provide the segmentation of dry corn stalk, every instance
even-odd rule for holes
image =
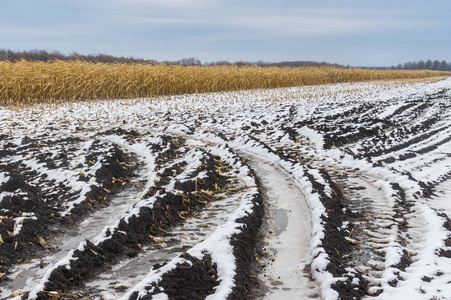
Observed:
[[[40,237],[39,238],[39,243],[42,247],[46,247],[48,244],[45,240],[44,238]]]
[[[161,237],[155,237],[153,238],[154,242],[159,243],[161,243],[165,241],[165,239]]]
[[[14,291],[11,295],[12,297],[16,297],[27,293],[27,291]]]
[[[377,70],[322,67],[281,68],[277,67],[264,68],[256,66],[239,67],[235,66],[216,66],[212,67],[194,66],[183,66],[160,64],[155,65],[143,64],[129,64],[115,63],[111,64],[74,61],[33,62],[21,61],[16,62],[0,61],[0,105],[27,105],[43,102],[52,103],[64,101],[147,97],[194,93],[273,88],[346,82],[428,78],[440,76],[451,76],[450,72],[419,70]]]

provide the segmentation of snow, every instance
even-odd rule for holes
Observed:
[[[66,210],[61,213],[62,217],[68,215],[75,206],[86,200],[85,196],[91,189],[91,185],[98,185],[95,179],[95,174],[102,166],[103,156],[99,156],[98,159],[94,165],[86,171],[85,176],[91,177],[88,182],[77,181],[80,173],[69,170],[65,170],[57,169],[51,170],[45,167],[45,163],[38,163],[36,159],[31,159],[23,162],[23,164],[32,169],[37,171],[42,174],[46,175],[48,180],[52,181],[53,180],[58,183],[63,183],[69,185],[73,191],[79,192],[79,196],[75,200],[69,201],[66,205]]]
[[[325,252],[324,248],[321,247],[324,236],[324,228],[321,217],[326,213],[325,208],[320,201],[319,194],[314,191],[311,183],[308,179],[304,170],[304,166],[294,165],[289,162],[281,160],[278,156],[264,148],[253,140],[243,139],[236,139],[231,145],[237,148],[248,151],[256,155],[260,155],[277,164],[290,175],[298,185],[308,203],[310,209],[312,224],[312,236],[310,244],[313,259],[311,263],[314,278],[323,286],[323,292],[330,297],[336,297],[339,295],[334,291],[330,290],[330,285],[336,281],[330,273],[325,270],[329,262],[328,256]],[[314,172],[310,175],[320,177],[318,173]]]
[[[241,225],[235,220],[250,211],[252,199],[257,193],[255,179],[249,176],[249,170],[231,150],[247,151],[257,158],[268,160],[286,173],[301,191],[309,210],[311,225],[311,236],[309,240],[312,274],[317,285],[321,287],[320,297],[333,300],[339,296],[330,286],[337,280],[326,270],[330,258],[322,246],[325,234],[323,220],[328,215],[309,177],[325,186],[325,194],[331,195],[330,185],[319,170],[323,167],[340,171],[354,171],[371,179],[388,210],[392,210],[400,199],[399,192],[391,185],[396,182],[405,192],[407,201],[414,202],[412,217],[408,216],[412,232],[419,235],[416,245],[402,246],[395,233],[389,230],[383,239],[387,246],[379,250],[385,255],[380,283],[384,291],[378,299],[429,299],[435,296],[446,298],[450,294],[451,268],[449,259],[437,256],[437,249],[443,248],[448,233],[444,228],[445,221],[437,212],[451,213],[449,185],[451,143],[447,139],[451,133],[451,116],[449,110],[443,110],[449,98],[435,101],[422,114],[415,112],[419,102],[398,115],[393,113],[411,102],[442,91],[448,98],[451,79],[430,83],[419,82],[401,83],[355,83],[263,90],[171,96],[167,100],[151,99],[117,100],[66,104],[54,107],[37,105],[31,109],[15,109],[0,108],[0,134],[12,135],[10,140],[0,142],[0,147],[9,142],[18,145],[25,141],[23,137],[50,133],[54,139],[68,135],[85,139],[80,150],[70,162],[69,168],[49,169],[35,158],[17,156],[11,159],[22,160],[23,165],[79,193],[76,198],[64,203],[62,215],[68,215],[77,204],[85,200],[85,195],[95,183],[95,173],[102,165],[102,156],[88,169],[76,169],[77,165],[85,163],[82,152],[88,150],[98,138],[107,145],[116,145],[136,155],[143,164],[139,176],[143,177],[145,187],[137,197],[135,206],[117,217],[126,221],[143,207],[151,208],[159,195],[144,197],[159,173],[172,166],[171,164],[156,172],[156,154],[150,150],[149,145],[162,143],[156,136],[160,133],[179,135],[187,138],[194,149],[189,149],[174,163],[186,161],[187,167],[164,187],[166,191],[174,191],[175,182],[185,180],[195,171],[207,154],[219,155],[233,167],[238,179],[253,190],[241,198],[240,206],[228,220],[203,242],[190,249],[189,253],[200,258],[206,250],[218,265],[220,284],[210,299],[222,299],[229,294],[234,285],[235,264],[230,243],[231,236],[239,232]],[[384,141],[377,134],[331,149],[326,149],[326,133],[334,134],[349,139],[361,129],[384,131],[388,136]],[[114,135],[97,137],[96,132],[119,127],[140,132],[151,132],[155,138],[130,144],[125,138]],[[179,257],[168,264],[166,269],[153,270],[135,290],[141,290],[150,282],[157,282],[163,273],[183,262]],[[413,263],[398,276],[399,269],[391,267],[400,261],[403,249],[411,250],[415,258]],[[118,223],[102,228],[94,240],[97,245],[108,238],[106,232],[117,230]],[[421,182],[435,185],[435,198],[429,200],[421,196],[423,189]],[[20,234],[24,219],[36,219],[33,214],[14,218],[16,225],[13,235]],[[416,132],[416,127],[436,116],[440,119],[423,132]],[[282,145],[294,153],[291,159],[285,158],[275,150]],[[297,140],[291,139],[284,126],[294,128]],[[66,265],[72,258],[70,254],[53,266]],[[0,170],[0,185],[7,182],[10,177]],[[90,180],[84,183],[78,180],[81,170]],[[367,126],[366,120],[376,117],[382,120]],[[397,287],[391,287],[388,282],[401,277]],[[0,201],[15,193],[0,192]],[[45,282],[46,276],[34,290],[34,296]],[[348,131],[340,133],[340,125],[348,125]],[[422,281],[423,276],[434,278],[431,282]],[[164,300],[167,295],[162,291],[157,296]],[[37,121],[31,121],[37,112],[41,118]],[[343,120],[343,124],[333,124],[331,120]],[[430,148],[428,155],[421,155],[422,150]],[[54,131],[49,129],[50,123],[57,124]],[[323,131],[319,125],[327,125],[329,131]],[[74,129],[78,126],[85,128],[81,133]],[[201,171],[196,177],[201,178],[206,174]],[[204,146],[203,142],[211,142],[213,146]],[[384,121],[394,121],[391,125],[385,125]],[[406,125],[399,129],[395,128],[400,124]],[[403,159],[403,155],[416,155]],[[172,115],[167,120],[165,113]]]
[[[123,215],[118,216],[118,220],[114,225],[105,227],[93,240],[94,245],[98,245],[111,237],[113,235],[107,235],[108,232],[112,233],[118,229],[121,218],[122,219],[127,222],[132,216],[139,215],[140,207],[147,207],[152,208],[154,203],[157,199],[158,193],[156,196],[146,199],[145,196],[148,190],[154,185],[154,181],[157,176],[155,169],[156,164],[155,161],[158,154],[152,153],[145,142],[131,145],[128,144],[125,139],[117,136],[108,136],[104,139],[114,142],[137,155],[143,164],[143,167],[140,175],[146,180],[146,183],[140,194],[137,197],[137,202],[130,211],[128,211]],[[157,144],[161,141],[157,139],[152,139],[151,143]]]
[[[70,260],[74,259],[73,255],[76,249],[73,249],[67,254],[65,258],[61,260],[49,268],[47,270],[45,274],[42,278],[40,282],[30,291],[29,295],[29,299],[36,299],[39,292],[43,291],[45,284],[48,280],[52,272],[56,269],[61,266],[66,266],[66,268],[69,268]],[[81,250],[84,248],[85,242],[82,242],[77,249]]]
[[[297,130],[298,134],[302,136],[304,136],[309,139],[312,144],[318,149],[323,149],[324,145],[324,141],[323,136],[314,130],[308,127],[309,126],[305,126],[298,129]]]
[[[3,172],[0,172],[0,186],[4,183],[8,182],[8,181],[10,177],[5,174],[7,173]]]
[[[208,300],[217,299],[226,299],[231,292],[234,285],[234,279],[236,272],[236,267],[235,258],[233,252],[233,247],[230,243],[232,236],[240,233],[240,228],[244,225],[236,221],[252,212],[253,202],[254,198],[259,195],[258,189],[253,187],[241,197],[239,207],[232,213],[228,217],[226,222],[218,228],[202,242],[196,245],[186,252],[201,260],[205,253],[209,253],[213,262],[217,264],[218,279],[220,283],[215,289],[215,293],[207,297]],[[188,262],[180,257],[176,257],[166,265],[159,269],[151,271],[143,280],[124,295],[121,299],[127,299],[134,291],[138,291],[140,295],[146,295],[145,287],[160,280],[163,274],[172,270],[179,264]],[[209,149],[212,153],[221,157],[233,167],[240,170],[240,174],[248,173],[249,169],[238,161],[236,155],[231,152],[223,146],[219,146]],[[189,152],[189,161],[196,166],[198,162],[196,156],[193,152]],[[252,182],[254,184],[248,186],[255,186],[255,181],[251,176],[247,175],[248,178],[241,178],[246,185]]]
[[[440,297],[440,299],[450,299],[451,291],[451,287],[449,283],[451,276],[445,271],[451,269],[451,262],[447,259],[436,255],[436,250],[444,247],[444,241],[448,238],[449,232],[445,231],[443,225],[445,220],[437,215],[437,212],[428,207],[423,206],[421,212],[427,224],[427,234],[425,240],[422,242],[417,255],[417,259],[406,271],[403,275],[405,280],[400,282],[395,289],[390,286],[386,286],[383,294],[381,294],[377,299],[399,299],[403,298],[416,299],[432,299],[435,297]],[[432,279],[430,282],[425,282],[424,277],[428,277]],[[446,272],[442,275],[438,275],[440,272]]]
[[[21,230],[23,225],[22,224],[24,220],[29,219],[33,220],[37,220],[36,215],[35,217],[34,213],[22,213],[22,215],[23,216],[14,218],[14,220],[16,224],[16,226],[14,230],[13,235],[18,235]]]
[[[191,131],[188,127],[183,124],[172,124],[165,130],[168,132],[174,134],[182,135],[189,134]]]
[[[231,292],[234,285],[234,277],[236,273],[236,269],[235,258],[233,252],[233,248],[230,242],[233,235],[240,232],[239,228],[244,225],[237,222],[237,219],[245,216],[250,213],[253,205],[252,201],[258,194],[257,188],[253,188],[250,192],[244,195],[241,200],[239,208],[230,215],[225,224],[221,226],[203,242],[199,244],[187,251],[190,254],[198,258],[203,257],[203,252],[206,251],[211,255],[212,259],[217,265],[218,279],[220,282],[216,289],[214,294],[208,296],[205,300],[226,299]]]
[[[231,292],[234,285],[234,277],[236,273],[236,269],[235,258],[233,254],[233,246],[229,243],[232,236],[239,233],[242,224],[236,222],[236,220],[250,213],[253,205],[252,200],[258,193],[256,188],[252,188],[250,192],[246,193],[241,199],[239,208],[234,211],[228,218],[225,224],[219,227],[205,240],[187,251],[191,255],[200,259],[204,256],[205,251],[211,255],[213,262],[217,264],[218,279],[220,282],[216,288],[215,293],[207,297],[208,300],[217,299],[226,299]],[[148,276],[121,298],[125,300],[135,291],[138,291],[141,296],[146,294],[145,287],[151,285],[149,284],[161,280],[163,274],[172,270],[179,264],[188,262],[180,257],[178,257],[159,269],[150,272]]]
[[[156,270],[151,270],[147,276],[138,284],[134,288],[129,290],[125,295],[120,298],[120,300],[128,300],[132,294],[136,291],[138,291],[138,296],[142,297],[147,294],[146,286],[147,286],[151,283],[161,281],[163,274],[164,274],[176,268],[178,264],[185,264],[183,263],[191,264],[191,262],[179,257],[177,257],[160,268]],[[160,297],[167,296],[166,294],[160,293]]]
[[[260,157],[255,157],[243,152],[243,157],[250,160],[250,164],[264,185],[270,206],[268,213],[270,219],[267,231],[263,233],[265,237],[265,248],[269,257],[265,268],[258,276],[269,288],[270,292],[265,295],[265,299],[302,299],[313,298],[318,292],[318,287],[305,277],[304,269],[311,260],[310,246],[311,226],[309,209],[305,200],[299,189],[292,185],[288,174]],[[275,288],[271,283],[283,282],[284,289]]]
[[[203,152],[193,149],[188,152],[183,159],[187,164],[187,165],[182,173],[177,175],[169,184],[165,187],[167,191],[174,191],[174,186],[177,181],[184,182],[188,180],[192,180],[189,175],[195,172],[198,167],[202,165],[202,161],[205,157]],[[193,179],[201,179],[205,177],[207,172],[202,171]]]
[[[168,296],[166,295],[168,294],[162,293],[158,293],[160,294],[156,294],[152,296],[152,299],[157,300],[169,300]]]

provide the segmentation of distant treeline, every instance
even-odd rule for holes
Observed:
[[[426,61],[423,60],[417,61],[410,62],[412,61],[407,62],[403,64],[399,63],[397,66],[393,66],[392,69],[415,70],[432,70],[447,71],[451,71],[451,63],[444,60],[443,61],[435,60],[431,61],[430,59]]]
[[[167,65],[202,66],[249,66],[272,67],[323,67],[350,68],[350,67],[333,63],[309,61],[293,61],[271,62],[265,62],[261,60],[253,62],[244,61],[230,62],[226,60],[202,63],[198,58],[185,58],[174,61],[162,61],[160,62],[156,60],[135,58],[131,57],[115,56],[101,53],[84,55],[76,52],[65,54],[59,51],[49,51],[36,49],[27,51],[17,51],[0,49],[0,60],[10,61],[14,62],[23,60],[32,62],[35,61],[43,61],[45,62],[58,60],[63,61],[80,61],[106,63],[130,63],[153,64],[163,63]],[[399,63],[397,66],[387,67],[358,67],[366,69],[386,69],[409,70],[428,70],[451,71],[451,62],[435,60],[429,60],[425,61],[421,60],[419,61],[407,62],[403,64]]]
[[[332,64],[324,62],[304,61],[286,61],[274,63],[261,61],[253,62],[240,61],[238,62],[219,61],[203,63],[198,59],[194,58],[185,58],[174,61],[163,61],[159,62],[155,60],[143,59],[138,59],[131,57],[116,56],[105,54],[95,54],[83,55],[76,52],[65,54],[58,51],[35,50],[23,51],[17,51],[0,49],[0,60],[11,61],[19,61],[23,60],[32,62],[35,61],[43,61],[45,62],[58,60],[63,61],[81,61],[107,63],[138,63],[151,64],[164,63],[168,65],[202,66],[250,66],[273,67],[319,67],[323,66],[336,67],[344,67],[337,64]]]
[[[321,67],[325,66],[332,67],[343,68],[343,65],[327,63],[327,62],[303,61],[293,61],[271,62],[265,62],[260,60],[255,62],[249,62],[241,61],[233,63],[226,61],[218,61],[209,63],[205,63],[204,65],[211,66],[233,65],[242,66],[250,66],[271,67]]]
[[[146,63],[153,64],[157,62],[153,60],[139,59],[129,57],[119,57],[111,55],[105,54],[94,54],[84,55],[73,52],[69,54],[64,54],[58,51],[54,51],[50,52],[45,50],[42,50],[16,51],[0,49],[0,60],[11,61],[19,61],[23,60],[32,62],[35,61],[43,61],[45,62],[58,60],[63,61],[83,61],[90,62],[113,63]]]

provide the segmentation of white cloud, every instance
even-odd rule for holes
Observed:
[[[141,17],[134,17],[129,20],[129,21],[141,24],[150,24],[173,25],[184,25],[203,24],[205,25],[214,23],[214,21],[205,19],[195,18],[187,18],[183,17],[179,18],[170,17],[166,18],[162,17],[143,17],[139,16]]]
[[[132,5],[136,4],[142,6],[142,5],[146,6],[147,5],[152,6],[165,7],[180,8],[180,9],[188,7],[193,8],[203,8],[210,7],[216,3],[212,0],[114,0],[112,1],[121,4],[127,3]]]
[[[57,35],[64,34],[64,31],[54,30],[50,30],[47,28],[40,29],[23,27],[25,28],[19,27],[0,27],[0,37],[3,38],[13,37],[16,38],[41,38],[57,36]]]
[[[304,37],[343,34],[360,32],[372,27],[374,25],[372,21],[321,17],[281,17],[267,16],[265,17],[251,17],[236,19],[231,22],[231,24],[238,25],[251,28],[268,33],[280,34],[286,36],[295,36]]]

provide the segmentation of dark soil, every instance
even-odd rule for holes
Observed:
[[[317,181],[314,176],[309,173],[311,166],[304,164],[304,174],[312,184],[314,192],[319,194],[322,203],[326,209],[327,215],[322,215],[325,236],[322,242],[322,246],[328,255],[330,262],[325,269],[335,277],[346,277],[347,259],[343,259],[354,250],[353,246],[346,238],[353,226],[353,220],[359,217],[358,215],[346,208],[346,196],[340,187],[331,179],[329,174],[323,169],[319,170],[324,181],[328,184],[332,191],[331,196],[326,193],[325,186]],[[341,299],[350,299],[362,297],[367,294],[368,281],[363,278],[361,274],[355,274],[359,281],[358,286],[352,283],[353,276],[344,281],[338,281],[331,286],[339,293]],[[272,149],[255,137],[250,137],[250,140],[257,143],[269,151],[279,156],[280,158],[293,164],[298,164],[302,159],[302,153],[292,153],[282,148]],[[307,266],[306,270],[312,275],[311,266]],[[343,228],[343,221],[348,221],[347,228]]]
[[[366,101],[348,110],[344,104],[334,104],[338,109],[336,114],[326,115],[318,112],[304,119],[297,118],[297,106],[281,106],[275,117],[285,121],[272,127],[262,116],[242,123],[241,137],[247,136],[250,143],[256,143],[286,162],[301,167],[327,212],[321,217],[325,235],[321,245],[330,260],[326,270],[336,277],[344,278],[331,285],[341,299],[359,299],[380,294],[382,290],[370,295],[368,289],[372,285],[359,271],[349,275],[346,267],[352,267],[352,258],[359,257],[359,246],[349,241],[353,229],[358,230],[356,221],[366,216],[351,212],[347,207],[349,202],[344,192],[347,178],[344,174],[337,184],[324,169],[318,169],[322,180],[316,180],[317,170],[309,164],[309,159],[295,147],[291,150],[277,146],[281,139],[280,131],[293,142],[298,142],[297,129],[307,126],[324,136],[324,149],[338,148],[357,159],[367,160],[375,167],[383,167],[397,161],[404,161],[426,154],[451,141],[451,137],[445,137],[422,148],[418,147],[395,156],[389,155],[419,144],[445,129],[441,125],[442,116],[438,114],[413,124],[410,119],[425,115],[432,105],[445,112],[451,108],[451,101],[434,101],[444,96],[440,93],[408,100],[389,115],[380,113],[388,104]],[[96,139],[86,150],[85,161],[74,169],[80,171],[77,180],[85,183],[95,179],[96,185],[91,186],[86,198],[66,216],[62,215],[66,208],[62,204],[78,198],[80,194],[64,182],[59,183],[28,167],[24,162],[31,160],[49,170],[71,169],[71,160],[86,141],[81,138],[56,139],[52,134],[56,125],[49,123],[48,131],[40,136],[23,137],[20,141],[6,134],[0,135],[3,142],[0,157],[5,163],[0,164],[0,169],[10,179],[0,186],[0,192],[10,192],[0,203],[0,273],[9,274],[12,265],[52,252],[49,240],[72,226],[76,227],[87,215],[108,204],[111,197],[126,186],[140,162],[118,146],[103,142],[103,138],[110,135],[121,136],[130,146],[143,138],[142,133],[117,127],[95,134]],[[183,180],[178,180],[174,186],[179,192],[167,191],[165,186],[185,170],[187,163],[178,159],[190,150],[184,138],[163,134],[158,142],[147,144],[150,153],[155,154],[158,174],[154,185],[146,193],[145,198],[154,200],[152,207],[141,207],[138,214],[119,222],[119,227],[107,233],[107,239],[97,245],[87,240],[84,249],[75,251],[69,266],[62,266],[52,272],[43,292],[39,294],[39,299],[51,299],[50,291],[59,291],[63,299],[76,299],[82,296],[69,294],[71,289],[83,289],[85,283],[124,258],[137,256],[144,246],[156,245],[155,237],[163,237],[175,226],[183,222],[217,199],[218,193],[226,190],[231,179],[221,175],[230,168],[217,157],[203,151],[202,163]],[[257,259],[264,252],[260,248],[260,229],[264,212],[263,200],[259,194],[253,201],[252,213],[236,221],[243,225],[241,231],[233,236],[231,241],[237,266],[234,287],[228,299],[251,299],[261,296],[261,287],[257,277],[261,267]],[[197,258],[185,253],[181,257],[186,261],[164,275],[160,281],[147,287],[148,294],[140,299],[150,299],[163,290],[172,299],[202,299],[212,294],[219,283],[217,266],[208,252]],[[402,235],[410,226],[408,217],[413,204],[408,202],[404,190],[396,183],[392,183],[395,201],[393,221],[398,243],[404,247],[409,243]],[[421,182],[408,172],[392,170],[418,183],[422,190],[414,196],[426,198],[434,195],[434,186],[440,182]],[[404,271],[412,264],[412,258],[404,249],[400,262],[389,267]],[[438,256],[451,258],[451,233],[444,241],[444,247],[435,250]],[[189,124],[188,134],[192,134],[201,123],[211,117],[202,116]],[[451,221],[445,213],[436,212],[444,221],[444,228],[451,232]],[[236,138],[227,133],[211,132],[227,142]],[[161,118],[165,121],[176,121],[177,117],[168,112]],[[100,168],[89,176],[89,169],[100,162]],[[14,218],[26,216],[21,224],[16,224]],[[398,284],[400,277],[389,282],[392,287]],[[18,225],[22,225],[19,235],[13,234]],[[210,122],[214,124],[223,121],[220,117]],[[429,283],[433,278],[425,276],[422,280]],[[358,148],[347,148],[354,143],[358,143]],[[200,172],[205,172],[205,177],[198,178]],[[353,278],[358,278],[360,283],[354,284]],[[306,267],[311,274],[316,271]],[[163,265],[155,265],[157,271]],[[0,282],[8,277],[0,276]],[[138,299],[135,293],[130,299]],[[326,181],[327,187],[320,183]]]
[[[260,237],[260,229],[264,213],[263,200],[260,193],[252,201],[254,205],[251,213],[244,217],[237,220],[236,222],[243,225],[241,232],[232,236],[231,243],[236,261],[237,266],[235,280],[236,285],[227,299],[253,299],[257,295],[260,288],[260,284],[256,278],[260,266],[256,261],[256,254],[259,250],[257,247]],[[216,265],[211,262],[211,258],[208,253],[204,253],[202,260],[194,258],[187,253],[181,256],[193,262],[193,266],[189,267],[185,264],[178,265],[175,269],[165,274],[159,283],[147,287],[148,295],[138,299],[151,299],[151,295],[157,294],[160,290],[155,288],[163,288],[169,299],[203,299],[214,292],[213,287],[220,283],[216,282],[217,276]],[[137,299],[137,292],[130,299]]]
[[[256,261],[256,257],[261,256],[261,249],[258,248],[260,236],[260,230],[264,214],[264,209],[263,200],[260,193],[253,201],[254,203],[253,212],[245,217],[237,220],[237,223],[244,224],[243,229],[240,234],[237,234],[232,237],[231,245],[233,246],[237,267],[235,279],[236,285],[233,290],[228,299],[252,299],[259,294],[260,282],[255,278],[258,274],[260,266]]]
[[[102,166],[95,172],[96,180],[99,186],[91,186],[91,190],[86,194],[87,199],[74,208],[69,216],[61,217],[61,211],[66,209],[59,204],[63,201],[67,201],[78,197],[78,192],[71,191],[64,183],[54,184],[54,181],[49,181],[46,174],[40,174],[23,164],[21,160],[16,162],[0,166],[0,170],[6,173],[9,179],[0,186],[0,192],[10,192],[11,196],[6,196],[0,204],[0,212],[4,216],[0,223],[0,234],[4,243],[0,243],[0,273],[9,274],[10,266],[39,256],[52,250],[48,241],[48,237],[59,235],[61,230],[73,226],[82,220],[85,215],[108,203],[108,199],[126,183],[135,166],[131,157],[115,146],[106,151],[92,152],[86,157],[87,168],[96,162],[98,157],[102,155]],[[24,137],[21,148],[16,146],[14,156],[23,151],[30,153],[37,152],[35,157],[38,163],[42,164],[50,170],[67,167],[67,154],[76,150],[79,139],[70,138],[62,139],[58,142],[49,140],[41,141]],[[62,149],[59,155],[53,157],[38,149],[40,145],[44,145]],[[23,220],[19,234],[13,235],[14,229],[18,226],[13,219],[24,215],[33,217]],[[51,184],[55,187],[51,189],[43,189],[47,184]],[[89,180],[81,175],[79,181],[85,181]],[[6,280],[3,276],[0,280]]]
[[[156,197],[152,208],[142,207],[138,215],[133,216],[126,222],[122,219],[116,231],[107,233],[108,238],[97,246],[88,241],[83,251],[76,250],[74,254],[76,260],[72,260],[69,268],[63,266],[53,271],[46,286],[47,291],[57,290],[62,291],[76,287],[82,287],[83,283],[105,270],[112,264],[127,256],[131,257],[135,256],[141,251],[142,246],[154,243],[153,237],[164,236],[165,232],[200,210],[210,202],[215,200],[215,194],[224,189],[227,183],[227,178],[219,174],[218,170],[226,168],[222,162],[206,152],[202,164],[189,175],[190,179],[178,183],[175,187],[184,192],[175,194],[164,190],[163,186],[167,184],[170,177],[182,169],[184,165],[174,165],[168,173],[164,168],[151,190],[147,193],[147,197]],[[176,141],[177,145],[164,147],[168,151],[161,151],[158,159],[167,162],[178,156],[177,150],[183,145],[183,141],[169,138],[164,140],[171,145],[172,141]],[[196,177],[205,170],[205,175],[201,180]],[[47,293],[43,292],[39,296],[47,298]],[[161,147],[155,146],[157,152]]]
[[[0,170],[6,171],[9,176],[9,180],[0,187],[0,191],[11,192],[21,190],[21,193],[15,193],[11,196],[7,196],[0,204],[0,210],[4,216],[0,223],[0,234],[4,243],[0,243],[0,272],[9,274],[9,269],[12,265],[32,256],[35,251],[42,250],[43,245],[41,245],[39,238],[44,236],[47,226],[55,221],[52,215],[57,211],[48,207],[43,203],[43,197],[39,186],[32,186],[26,182],[25,168],[24,170],[18,162],[14,164],[0,166]],[[18,235],[13,235],[16,224],[12,218],[22,216],[23,213],[33,213],[37,220],[29,219],[25,219],[22,225],[22,229]]]
[[[441,217],[445,220],[443,227],[449,232],[447,239],[444,240],[445,246],[445,247],[436,250],[437,255],[443,257],[451,258],[451,250],[449,250],[449,247],[451,247],[451,220],[445,213],[441,213],[437,212],[437,215]]]
[[[204,299],[209,295],[213,293],[213,288],[218,285],[217,276],[217,268],[216,264],[212,263],[211,257],[206,253],[201,260],[200,260],[184,252],[180,257],[192,263],[190,264],[186,263],[180,264],[172,271],[164,274],[159,284],[146,287],[148,294],[138,299],[153,299],[152,296],[159,293],[163,290],[168,295],[169,299],[180,300],[190,300],[188,299],[198,300]],[[134,300],[138,298],[138,292],[135,292],[130,298],[130,300]]]

